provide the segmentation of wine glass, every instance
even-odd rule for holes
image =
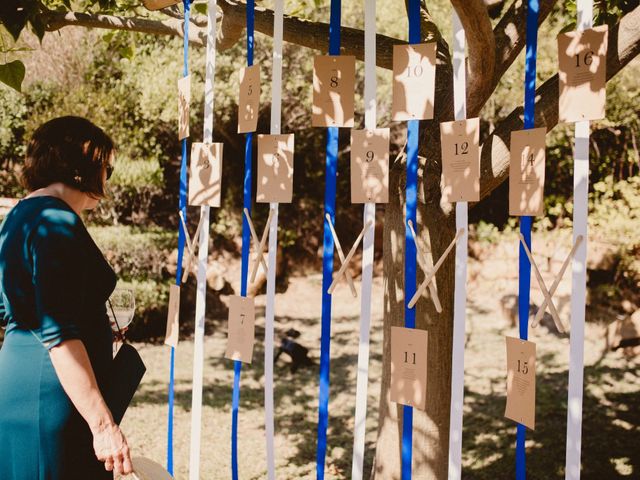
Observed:
[[[107,304],[107,311],[112,329],[115,333],[125,328],[130,324],[133,319],[135,312],[135,297],[133,292],[131,289],[121,288],[116,288],[113,292]]]

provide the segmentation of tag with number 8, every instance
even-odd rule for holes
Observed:
[[[355,56],[325,56],[314,57],[313,95],[312,126],[317,127],[353,127],[354,121],[355,63]]]

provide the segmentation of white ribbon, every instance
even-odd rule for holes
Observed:
[[[361,298],[360,333],[359,341],[354,435],[354,443],[352,465],[352,480],[361,480],[363,476],[363,470],[367,407],[367,398],[369,355],[372,285],[375,228],[365,228],[363,243]],[[365,129],[376,129],[376,0],[365,0],[365,75],[364,90],[365,112]],[[375,225],[375,216],[376,208],[375,203],[365,203],[363,211],[363,225]]]
[[[587,221],[588,211],[589,157],[589,121],[582,121],[575,124],[574,173],[573,241],[575,243],[580,235],[583,239],[576,251],[572,266],[571,320],[570,331],[570,346],[566,456],[565,479],[570,480],[580,479],[583,387],[584,351],[584,335],[586,292]],[[577,23],[579,31],[592,28],[593,0],[577,0]]]
[[[207,285],[206,277],[209,237],[209,228],[210,206],[201,206],[201,222],[204,227],[200,229],[198,259],[194,341],[191,424],[189,475],[189,480],[200,480],[200,461],[202,418],[203,367],[204,361],[204,338],[206,289]],[[204,121],[203,142],[208,143],[213,142],[214,102],[214,82],[216,51],[216,21],[217,11],[216,0],[208,0],[207,43],[205,85]]]
[[[269,228],[267,284],[267,289],[266,293],[264,367],[265,375],[265,425],[267,472],[267,480],[275,480],[274,418],[274,390],[273,381],[274,335],[275,285],[276,273],[278,214],[278,203],[270,203],[272,218]],[[272,89],[271,118],[270,132],[275,135],[281,133],[282,62],[283,26],[283,0],[275,0],[274,7],[274,19]]]
[[[456,230],[464,229],[464,233],[460,237],[456,245],[455,260],[455,275],[452,364],[449,447],[448,478],[452,480],[461,478],[462,426],[463,420],[464,390],[464,352],[465,338],[467,263],[468,237],[468,202],[456,202]],[[453,27],[453,60],[454,82],[454,108],[455,120],[465,120],[466,114],[465,31],[454,8],[452,17]]]

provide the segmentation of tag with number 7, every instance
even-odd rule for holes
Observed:
[[[245,363],[251,363],[252,359],[253,347],[255,340],[255,307],[253,298],[234,295],[230,297],[230,304],[228,322],[228,337],[227,348],[225,354],[225,358],[241,361]]]

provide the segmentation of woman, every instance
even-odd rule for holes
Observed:
[[[113,338],[105,305],[116,284],[116,276],[91,238],[80,217],[81,211],[93,209],[105,194],[105,185],[111,174],[114,146],[110,138],[99,128],[86,119],[75,117],[61,117],[45,123],[36,130],[28,146],[23,178],[24,184],[31,193],[10,211],[0,229],[0,323],[6,330],[0,356],[0,480],[86,480],[113,479],[113,473],[126,474],[133,470],[126,439],[114,421],[101,393],[109,380]]]

